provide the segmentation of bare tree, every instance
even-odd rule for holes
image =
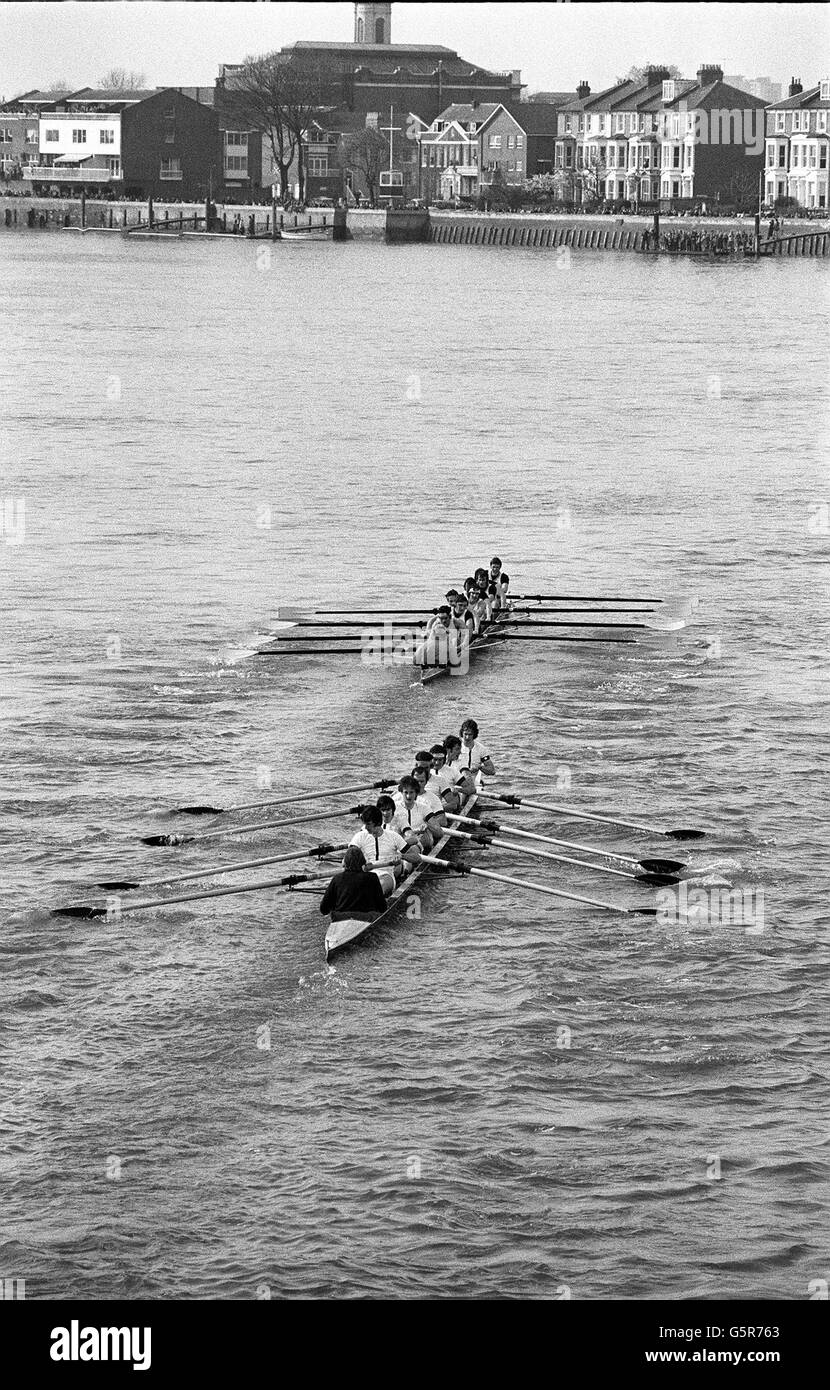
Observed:
[[[136,91],[144,89],[146,84],[146,76],[144,72],[116,67],[107,71],[99,80],[99,87],[104,90],[118,92]]]
[[[604,152],[591,152],[587,161],[579,171],[579,183],[582,190],[582,201],[591,203],[598,201],[603,192],[607,166]]]
[[[356,171],[362,175],[372,206],[376,206],[376,190],[381,171],[389,165],[389,146],[383,135],[372,126],[356,132],[344,135],[338,147],[338,161],[345,170]]]
[[[47,93],[57,95],[63,94],[72,91],[73,87],[67,78],[58,78],[51,81],[44,89]]]
[[[279,173],[281,198],[285,200],[289,193],[289,177],[292,164],[297,158],[300,199],[305,195],[305,171],[303,153],[303,141],[315,109],[319,106],[323,87],[322,77],[312,65],[276,52],[256,57],[248,57],[240,68],[232,72],[228,86],[228,96],[239,116],[265,135],[269,143],[274,163]]]

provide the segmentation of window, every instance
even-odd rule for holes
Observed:
[[[321,155],[310,155],[308,162],[308,171],[310,176],[315,177],[326,177],[328,174],[328,159],[326,154]]]
[[[375,112],[367,112],[365,122],[366,128],[370,128],[377,129],[379,122],[379,113]]]
[[[827,110],[817,111],[817,132],[827,132]]]
[[[225,155],[224,164],[226,174],[233,174],[237,176],[247,177],[248,167],[247,155]]]
[[[115,156],[109,158],[109,171],[112,178],[121,178],[121,161],[119,157],[113,157]]]
[[[523,135],[519,134],[516,138],[516,148],[519,149],[523,148]]]
[[[403,187],[403,175],[402,171],[394,170],[384,170],[380,172],[379,181],[381,187]]]
[[[776,133],[780,133],[784,132],[786,128],[785,123],[786,117],[786,113],[782,112],[776,112],[776,118],[775,116],[776,123],[775,127]]]
[[[676,81],[672,79],[662,81],[662,99],[664,103],[675,101],[676,91]]]
[[[515,146],[515,136],[509,133],[507,141],[507,145],[508,149],[513,149]]]
[[[772,144],[767,144],[766,149],[766,163],[768,167],[774,165],[775,159],[775,146]]]
[[[26,143],[36,144],[38,139],[38,133],[36,128],[31,128],[26,130],[26,136],[25,134]]]
[[[13,134],[11,128],[0,128],[0,143],[11,144],[13,141]]]
[[[825,78],[820,81],[820,101],[830,101],[830,78]]]
[[[478,127],[476,122],[471,122],[469,125],[469,133],[472,134],[476,133]]]
[[[674,146],[672,152],[672,167],[676,169],[680,167],[680,146]]]
[[[47,128],[45,131],[45,142],[50,143],[59,142],[59,130],[54,128]]]
[[[490,148],[501,148],[502,138],[500,134],[491,134],[489,138],[489,144]]]
[[[114,144],[114,130],[110,128],[102,128],[99,133],[99,141],[101,145],[109,145]]]
[[[593,122],[593,118],[590,114],[585,119],[585,131],[590,134],[592,132]]]
[[[819,165],[820,169],[825,170],[827,169],[828,161],[828,148],[826,144],[822,144],[819,151]]]
[[[817,145],[811,144],[809,148],[809,167],[814,169],[817,165]]]
[[[565,149],[565,168],[572,168],[573,158],[573,151],[572,146],[568,145]]]
[[[787,147],[784,143],[778,145],[778,168],[786,168],[786,161]]]
[[[608,168],[615,168],[615,163],[616,147],[612,145],[608,149]]]
[[[160,180],[168,180],[181,181],[183,176],[181,166],[181,159],[174,157],[161,159],[160,172]]]
[[[247,132],[227,131],[225,135],[226,148],[237,147],[241,147],[247,149],[248,141],[248,137]]]
[[[83,128],[72,128],[72,142],[75,144],[85,144],[87,140],[87,131]]]
[[[672,197],[679,197],[679,190],[680,186],[678,181],[672,181]]]

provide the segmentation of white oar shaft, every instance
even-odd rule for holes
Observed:
[[[634,867],[640,862],[632,857],[620,855],[606,850],[599,846],[590,845],[559,838],[521,830],[511,825],[501,824],[498,828],[498,833],[578,850]],[[462,821],[475,825],[481,825],[480,821],[475,818],[448,813],[448,819]]]
[[[201,892],[153,900],[131,902],[123,908],[118,909],[119,915],[159,907],[166,907],[201,900],[266,890],[272,888],[287,887],[282,879],[260,881],[250,884],[199,891]],[[328,872],[315,872],[314,874],[302,875],[303,879],[314,877],[329,877]]]
[[[633,873],[608,866],[596,864],[582,859],[561,855],[527,846],[517,844],[495,837],[488,842],[494,846],[512,851],[519,854],[541,858],[559,863],[571,864],[597,872],[620,876],[631,880],[636,877]],[[453,836],[459,836],[467,840],[475,838],[463,831],[449,829],[445,832]]]
[[[522,797],[513,802],[505,802],[505,798],[489,796],[484,799],[500,801],[504,804],[512,804],[518,807],[546,811],[564,815],[569,818],[583,819],[599,823],[663,835],[667,833],[666,828],[651,824],[639,823],[582,811],[578,811],[571,806],[535,802]]]
[[[623,906],[559,890],[531,881],[523,880],[494,872],[470,867],[465,869],[465,873],[537,891],[544,894],[601,908],[608,911],[629,915],[628,909]],[[442,867],[454,867],[446,860],[423,855],[423,862],[435,863]]]
[[[308,792],[298,793],[284,798],[246,803],[234,804],[224,809],[226,813],[244,810],[286,805],[301,801],[319,800],[334,795],[344,795],[356,791],[374,789],[378,784],[376,780],[368,783],[353,784],[320,790],[312,793]]]
[[[332,809],[286,820],[246,823],[213,831],[203,832],[181,838],[182,843],[200,842],[221,837],[236,836],[259,830],[283,828],[318,820],[332,819],[348,815],[353,807]]]
[[[155,879],[141,880],[139,885],[142,889],[167,884],[171,884],[219,876],[265,865],[288,862],[306,857],[316,851],[303,849],[279,855],[260,857],[218,866],[210,866],[171,876],[169,875]],[[326,853],[340,852],[348,846],[344,844],[332,845],[326,849]]]

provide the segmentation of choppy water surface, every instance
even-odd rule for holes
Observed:
[[[827,817],[827,541],[819,505],[827,500],[826,267],[814,262],[715,266],[585,254],[558,270],[556,253],[367,245],[279,247],[19,235],[2,241],[3,497],[25,500],[25,540],[3,545],[2,744],[2,1274],[27,1278],[27,1296],[252,1298],[266,1284],[274,1295],[509,1296],[806,1298],[809,1280],[827,1276],[826,903],[819,891]],[[147,877],[315,843],[338,823],[163,850],[136,843],[182,801],[251,802],[266,766],[279,793],[408,770],[412,753],[470,715],[478,719],[505,789],[710,832],[686,852],[699,877],[764,888],[765,930],[617,917],[483,880],[455,879],[428,890],[421,915],[327,968],[315,897],[280,894],[231,897],[106,923],[51,919],[47,910],[107,871]],[[247,657],[280,603],[430,602],[497,549],[520,590],[700,595],[699,622],[678,640],[626,648],[518,644],[483,656],[468,679],[412,689],[408,673],[342,659],[261,661]],[[651,890],[491,849],[490,867],[620,902],[648,901]],[[679,847],[536,812],[515,823],[665,855]]]

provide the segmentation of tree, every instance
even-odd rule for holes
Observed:
[[[106,72],[99,80],[99,87],[104,90],[116,92],[124,92],[142,90],[146,85],[146,76],[144,72],[116,67]]]
[[[323,91],[323,75],[316,67],[301,59],[274,52],[257,57],[248,57],[240,68],[232,73],[230,81],[230,95],[239,117],[266,135],[280,179],[280,197],[284,200],[289,196],[289,173],[293,160],[297,158],[301,200],[305,193],[305,173],[302,145],[313,113],[320,104]]]
[[[625,75],[619,76],[615,79],[617,84],[632,81],[640,81],[646,76],[647,70],[647,66],[635,66],[631,67]],[[668,66],[669,77],[673,79],[681,79],[681,74],[679,68],[675,65]]]
[[[579,181],[582,191],[582,202],[597,202],[603,194],[607,168],[604,151],[592,151],[587,161],[579,171]]]
[[[50,82],[44,89],[48,94],[61,95],[73,90],[72,85],[67,78],[58,78]]]
[[[376,206],[376,190],[381,171],[389,166],[389,146],[383,135],[375,127],[367,127],[358,131],[342,136],[338,149],[338,161],[344,170],[358,171],[365,182],[371,205]]]
[[[754,207],[757,200],[757,183],[755,175],[748,171],[738,169],[733,173],[730,184],[730,190],[731,198],[739,210],[745,210]]]

